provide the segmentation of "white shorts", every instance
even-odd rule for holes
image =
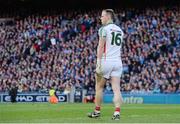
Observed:
[[[112,60],[114,61],[110,60],[102,60],[101,63],[101,67],[103,75],[104,78],[109,79],[111,78],[109,77],[121,77],[123,68],[122,63],[122,61],[120,60]]]

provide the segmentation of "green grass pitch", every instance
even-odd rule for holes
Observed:
[[[126,123],[176,123],[180,123],[180,105],[166,105],[138,104],[124,104],[121,109],[121,117],[120,121],[115,121],[111,120],[111,117],[114,109],[113,104],[103,104],[102,106],[101,117],[97,119],[91,119],[87,117],[87,113],[93,110],[94,106],[94,104],[88,104],[78,103],[80,104],[72,103],[61,103],[57,104],[41,103],[14,103],[16,104],[8,103],[1,103],[0,106],[0,123],[34,123],[114,123],[112,122],[119,123],[119,122]]]

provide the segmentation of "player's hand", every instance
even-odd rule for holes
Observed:
[[[97,75],[98,74],[102,74],[102,73],[101,60],[99,59],[97,59],[96,70]]]

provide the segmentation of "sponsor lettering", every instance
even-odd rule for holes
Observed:
[[[138,104],[142,104],[143,102],[143,97],[136,97],[130,96],[132,97],[127,97],[123,98],[123,102],[126,103],[131,103]]]

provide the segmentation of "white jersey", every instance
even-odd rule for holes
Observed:
[[[101,37],[102,37],[106,39],[105,42],[104,50],[103,54],[102,59],[109,60],[121,60],[121,49],[123,40],[123,36],[124,34],[120,27],[119,27],[116,25],[112,23],[108,24],[100,28],[98,33],[100,38]]]

